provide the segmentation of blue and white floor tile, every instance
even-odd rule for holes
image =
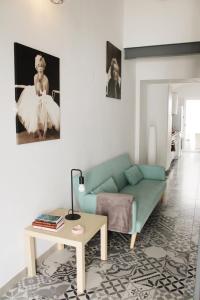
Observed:
[[[200,226],[200,191],[199,187],[200,169],[200,153],[187,153],[175,164],[168,176],[168,183],[163,204],[159,203],[145,225],[135,244],[134,250],[129,250],[130,236],[117,233],[109,233],[108,252],[108,259],[106,263],[100,260],[99,235],[95,236],[86,247],[86,289],[82,295],[77,295],[76,284],[76,257],[74,248],[67,247],[63,250],[55,252],[38,267],[38,275],[32,278],[25,278],[3,296],[0,300],[63,300],[67,299],[84,300],[115,300],[119,299],[128,300],[192,300],[194,293],[197,258],[198,242]],[[193,178],[192,174],[196,174]]]

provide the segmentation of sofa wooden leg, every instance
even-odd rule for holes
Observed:
[[[164,201],[164,194],[163,194],[160,199],[160,202],[163,203]]]
[[[131,236],[131,240],[130,247],[132,250],[134,247],[135,242],[137,234],[136,232],[136,234],[132,234]]]

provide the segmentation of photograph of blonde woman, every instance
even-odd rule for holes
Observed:
[[[59,59],[53,56],[17,43],[15,43],[15,89],[17,113],[16,116],[16,127],[17,143],[21,144],[56,139],[60,139],[60,99],[59,76]]]
[[[120,50],[109,42],[107,42],[107,53],[106,72],[107,76],[106,89],[106,96],[110,98],[119,99],[121,99],[121,50]]]

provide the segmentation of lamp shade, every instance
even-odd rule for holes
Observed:
[[[81,176],[79,176],[79,185],[84,185],[84,178],[81,174]]]

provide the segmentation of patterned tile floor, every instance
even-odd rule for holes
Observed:
[[[140,300],[144,299],[151,300],[170,300],[193,299],[196,267],[200,212],[200,189],[199,185],[200,171],[200,153],[185,153],[174,165],[168,177],[167,187],[163,203],[158,205],[145,225],[136,242],[134,250],[129,249],[130,236],[117,233],[109,233],[108,254],[108,262],[100,262],[99,235],[95,236],[86,247],[86,271],[87,289],[84,294],[77,296],[76,283],[75,252],[73,248],[68,247],[61,251],[57,251],[42,263],[38,268],[38,275],[32,278],[25,278],[0,299],[5,300],[11,299],[23,300],[84,299],[102,300],[127,299]]]

